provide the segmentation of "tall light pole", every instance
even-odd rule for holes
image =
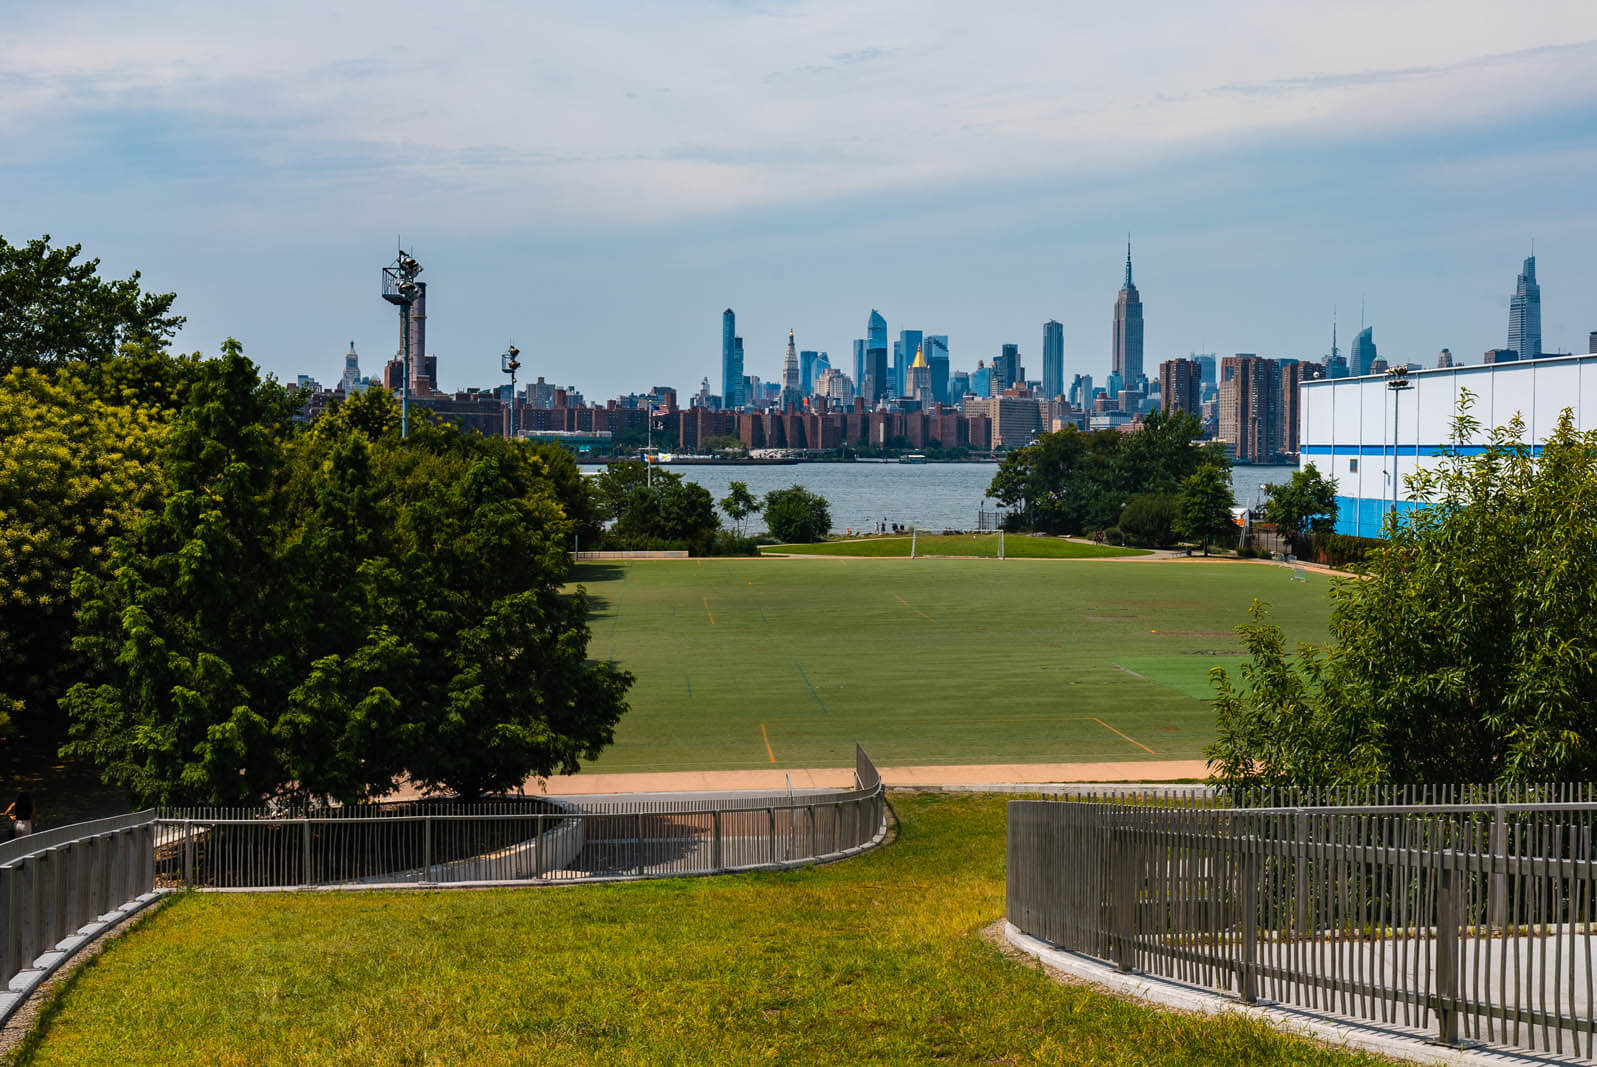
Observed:
[[[408,408],[410,393],[411,366],[410,343],[411,325],[409,319],[410,309],[417,296],[416,276],[423,271],[420,263],[403,250],[399,248],[394,265],[382,269],[382,298],[399,307],[401,331],[402,377],[401,390],[401,437],[408,437]]]
[[[512,344],[501,356],[501,366],[502,372],[508,374],[510,381],[510,394],[508,399],[506,417],[506,438],[513,437],[512,427],[514,416],[515,392],[515,383],[517,371],[521,365],[519,361],[519,349]]]
[[[1397,517],[1397,488],[1398,482],[1397,467],[1399,421],[1398,417],[1399,399],[1401,392],[1411,387],[1406,366],[1398,365],[1390,368],[1386,371],[1387,385],[1392,394],[1393,406],[1393,449],[1390,475],[1392,483],[1391,514],[1395,532]]]

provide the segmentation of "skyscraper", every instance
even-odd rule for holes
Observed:
[[[927,335],[924,340],[924,345],[930,372],[933,396],[938,403],[948,404],[952,402],[950,395],[950,369],[948,339],[946,335]]]
[[[1112,372],[1118,375],[1128,388],[1134,386],[1143,379],[1143,344],[1144,328],[1142,308],[1139,294],[1133,283],[1130,242],[1128,238],[1127,253],[1123,285],[1116,299],[1114,322]]]
[[[857,388],[863,388],[865,372],[866,351],[867,339],[854,339],[853,344],[854,378]]]
[[[794,331],[790,328],[784,359],[781,391],[778,403],[780,408],[798,407],[802,404],[804,394],[801,388],[801,375],[798,355],[796,349]]]
[[[895,353],[897,396],[913,396],[908,384],[906,369],[912,362],[916,353],[922,349],[924,338],[923,332],[919,330],[902,330]]]
[[[930,366],[925,357],[923,347],[917,346],[915,357],[907,372],[907,395],[922,404],[923,408],[933,402],[930,371]]]
[[[1220,439],[1233,446],[1236,461],[1246,463],[1265,463],[1284,449],[1282,397],[1282,364],[1247,353],[1221,359],[1218,412]]]
[[[736,409],[740,404],[740,396],[742,376],[742,368],[739,362],[734,362],[735,315],[732,309],[728,308],[723,312],[722,323],[722,408],[729,410]]]
[[[1534,254],[1524,260],[1523,269],[1517,278],[1516,289],[1511,299],[1508,331],[1506,348],[1518,353],[1518,359],[1533,359],[1542,355],[1542,342],[1539,287],[1535,275],[1535,259]]]
[[[1063,373],[1063,333],[1062,324],[1051,319],[1044,324],[1043,345],[1043,396],[1051,400],[1062,394],[1064,390]]]
[[[860,391],[868,406],[874,406],[880,399],[891,395],[894,383],[889,379],[887,326],[885,318],[873,308],[868,319],[865,357],[864,378]]]
[[[739,336],[733,338],[732,364],[734,373],[733,383],[734,409],[752,400],[747,386],[747,377],[744,373],[744,352],[743,339]]]
[[[1373,340],[1373,327],[1365,327],[1357,335],[1349,357],[1350,368],[1352,376],[1362,376],[1372,373],[1372,366],[1378,357],[1376,345]]]
[[[351,340],[349,349],[344,358],[344,368],[340,381],[340,388],[348,395],[352,395],[364,389],[364,383],[360,373],[355,343]]]
[[[1177,410],[1187,412],[1201,419],[1202,368],[1196,359],[1176,359],[1160,363],[1160,399],[1165,411]]]
[[[814,391],[816,351],[812,350],[804,350],[799,352],[800,373],[800,389],[805,395],[809,395]]]
[[[1017,344],[1004,344],[1001,348],[1001,352],[992,365],[992,395],[997,396],[1017,383],[1024,384],[1024,373],[1020,364]]]

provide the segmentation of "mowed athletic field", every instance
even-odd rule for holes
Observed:
[[[1244,659],[1234,630],[1255,597],[1267,602],[1292,641],[1326,638],[1329,579],[1317,573],[1298,583],[1286,567],[1241,562],[861,559],[661,560],[582,565],[575,574],[594,600],[590,654],[626,666],[637,678],[614,745],[584,770],[602,772],[848,766],[856,740],[882,765],[1020,763],[1198,758],[1215,729],[1207,671],[1215,665],[1235,666]]]

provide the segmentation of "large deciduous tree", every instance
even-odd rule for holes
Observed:
[[[1202,424],[1188,412],[1156,411],[1148,415],[1135,433],[1109,429],[1085,434],[1072,426],[1040,436],[1035,443],[1010,453],[1001,464],[986,494],[1011,510],[1011,525],[1044,533],[1075,534],[1119,524],[1121,512],[1134,498],[1149,494],[1165,495],[1177,493],[1186,479],[1205,463],[1227,470],[1230,464],[1220,446],[1200,443]]]
[[[1330,533],[1334,528],[1338,512],[1336,500],[1336,483],[1319,472],[1315,464],[1309,463],[1304,469],[1294,472],[1288,482],[1270,486],[1264,509],[1264,519],[1288,537],[1299,556],[1306,554],[1302,550],[1310,536],[1315,533]]]
[[[142,512],[159,500],[161,478],[157,457],[173,411],[146,382],[136,385],[74,367],[51,370],[16,368],[0,377],[0,719],[9,710],[24,733],[47,742],[60,741],[65,731],[56,704],[68,685],[82,676],[82,663],[70,648],[76,604],[72,591],[73,574],[80,569],[105,577],[110,571],[109,541],[130,531]],[[157,353],[118,358],[152,370],[168,361]]]
[[[1233,492],[1225,472],[1213,464],[1205,463],[1183,482],[1177,498],[1177,526],[1183,537],[1202,542],[1204,555],[1208,555],[1210,542],[1229,536],[1235,538],[1236,528],[1231,512],[1234,502]]]
[[[1282,632],[1259,614],[1239,630],[1252,657],[1238,686],[1217,669],[1219,738],[1207,752],[1215,778],[1226,784],[1588,780],[1597,774],[1597,734],[1591,713],[1597,697],[1597,432],[1577,432],[1567,411],[1536,457],[1518,420],[1490,434],[1485,450],[1470,456],[1479,433],[1465,394],[1450,446],[1438,466],[1407,478],[1408,496],[1424,506],[1387,521],[1386,541],[1367,556],[1363,576],[1335,586],[1329,644],[1287,651]]]
[[[772,490],[766,494],[763,507],[766,523],[772,535],[783,543],[809,543],[823,541],[832,526],[829,507],[824,498],[796,485],[788,489]]]
[[[176,294],[144,292],[139,271],[122,280],[103,280],[98,275],[99,259],[78,260],[82,246],[51,247],[49,234],[22,245],[12,245],[0,236],[0,374],[16,367],[53,367],[76,362],[94,364],[110,358],[128,343],[164,344],[184,324],[184,317],[170,313]]]
[[[71,752],[95,759],[107,777],[145,801],[239,803],[269,798],[361,800],[386,791],[403,775],[425,786],[472,796],[518,785],[528,775],[573,771],[610,741],[630,675],[587,660],[586,599],[563,591],[570,522],[561,506],[563,465],[548,452],[419,420],[401,442],[395,401],[380,389],[352,398],[302,433],[293,430],[294,395],[260,376],[233,341],[220,359],[203,364],[160,458],[169,496],[115,547],[110,575],[82,575],[79,644],[96,676],[72,688],[65,702],[73,717]]]

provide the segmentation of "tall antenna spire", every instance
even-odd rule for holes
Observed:
[[[1134,288],[1132,277],[1131,244],[1131,238],[1128,231],[1127,242],[1127,253],[1123,289],[1128,290]]]
[[[1365,298],[1363,294],[1361,294],[1361,315],[1360,320],[1361,332],[1365,326]]]
[[[1330,358],[1334,359],[1337,355],[1337,331],[1336,308],[1333,304],[1333,332]]]

